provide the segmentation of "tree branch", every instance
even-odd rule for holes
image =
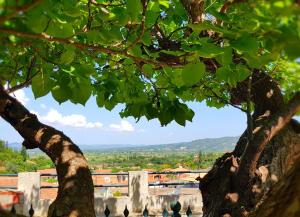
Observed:
[[[259,131],[255,134],[251,143],[249,143],[242,157],[237,174],[238,180],[241,188],[245,186],[249,180],[249,178],[254,177],[254,176],[259,158],[265,147],[275,135],[289,123],[294,115],[300,110],[300,92],[297,92],[291,100],[280,110],[269,119],[269,121],[262,126],[258,126]]]
[[[88,49],[101,52],[108,54],[120,55],[125,56],[132,59],[136,62],[144,63],[148,63],[159,67],[167,66],[178,67],[182,67],[183,65],[179,63],[173,64],[175,63],[171,63],[142,58],[140,57],[134,56],[130,54],[125,50],[115,50],[104,47],[97,45],[86,44],[80,43],[70,39],[65,39],[61,38],[53,37],[44,33],[40,34],[30,33],[26,32],[22,32],[12,29],[0,28],[0,33],[11,34],[20,37],[34,39],[38,39],[50,42],[58,42],[64,44],[68,44],[73,46],[81,50]]]
[[[184,7],[188,13],[190,17],[193,24],[200,23],[202,22],[202,15],[204,11],[204,5],[205,1],[203,0],[181,0],[181,2]]]

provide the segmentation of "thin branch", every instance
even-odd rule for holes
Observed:
[[[229,101],[228,101],[220,96],[211,88],[204,84],[204,87],[210,91],[213,95],[215,97],[225,104],[229,105],[240,110],[241,111],[245,113],[247,113],[247,110],[244,109],[240,107],[235,105]]]
[[[93,18],[91,14],[91,8],[92,0],[89,0],[87,5],[88,9],[88,20],[86,25],[86,29],[87,31],[90,30]]]
[[[211,2],[211,4],[207,6],[204,10],[205,11],[207,11],[212,5],[213,7],[213,3],[214,5],[217,0],[213,0],[215,1]]]
[[[148,0],[142,0],[143,7],[142,12],[141,28],[141,32],[136,40],[130,45],[128,45],[130,46],[126,49],[129,50],[134,47],[135,47],[137,43],[139,43],[144,35],[145,31],[145,26],[146,16],[145,16],[147,9],[148,4]]]
[[[24,13],[28,11],[36,6],[43,1],[41,0],[33,0],[31,4],[25,5],[21,7],[17,8],[16,9],[13,13],[7,15],[1,16],[0,17],[0,24],[1,24],[10,19],[18,15],[19,14]]]
[[[77,48],[81,50],[88,49],[90,50],[102,52],[107,54],[120,55],[130,58],[136,62],[142,63],[146,63],[161,67],[167,66],[178,67],[182,67],[183,65],[178,63],[178,64],[171,63],[165,62],[161,62],[154,60],[150,59],[146,59],[141,57],[134,56],[130,54],[125,50],[115,50],[107,48],[102,46],[96,45],[86,44],[80,43],[70,39],[65,39],[61,38],[53,37],[44,33],[38,34],[25,32],[21,32],[13,29],[0,28],[0,32],[7,34],[11,34],[16,36],[25,38],[38,39],[50,42],[59,42],[59,43],[72,45]]]
[[[178,28],[171,32],[167,38],[169,40],[173,35],[174,34],[178,31],[183,30],[189,28],[187,26],[183,26],[183,27]]]
[[[31,61],[28,68],[27,72],[26,79],[25,81],[16,85],[12,87],[7,89],[6,91],[9,93],[12,93],[18,90],[28,86],[30,85],[32,80],[39,72],[39,71],[34,74],[32,74],[32,72],[36,62],[36,57],[34,56]]]
[[[253,119],[251,113],[251,98],[252,92],[251,94],[252,82],[252,76],[253,75],[249,76],[247,86],[247,121],[248,129],[247,127],[248,135],[248,143],[251,143],[253,139]]]

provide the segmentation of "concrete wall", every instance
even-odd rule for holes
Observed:
[[[126,205],[130,213],[130,216],[141,216],[141,215],[146,205],[151,215],[161,216],[163,209],[166,208],[171,214],[170,204],[175,201],[179,201],[182,206],[182,214],[186,211],[188,206],[191,206],[193,213],[197,216],[201,216],[202,199],[199,190],[195,189],[195,194],[176,194],[174,193],[166,195],[150,195],[148,189],[148,173],[144,171],[136,171],[132,172],[129,172],[129,185],[128,196],[116,197],[95,197],[95,209],[97,216],[104,216],[104,211],[107,205],[111,213],[110,217],[115,217],[124,216],[123,213]],[[27,214],[31,204],[32,204],[35,211],[35,217],[47,217],[48,208],[52,201],[50,200],[40,200],[39,196],[40,182],[40,173],[19,173],[18,190],[24,193],[23,202],[18,210],[20,214]]]
[[[32,204],[33,207],[38,207],[40,191],[40,173],[36,172],[24,172],[18,174],[18,191],[24,192],[23,193],[23,209],[21,214],[27,215]]]

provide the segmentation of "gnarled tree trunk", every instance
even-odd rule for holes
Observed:
[[[218,217],[222,216],[231,217],[236,217],[247,216],[252,211],[267,197],[267,193],[275,184],[279,180],[295,165],[300,156],[300,144],[299,123],[291,118],[295,113],[300,110],[300,95],[298,92],[295,96],[289,103],[285,104],[279,88],[275,81],[266,74],[255,71],[253,75],[252,87],[251,90],[252,96],[251,100],[255,106],[255,110],[252,116],[253,119],[252,138],[248,135],[249,130],[247,129],[240,138],[233,152],[224,154],[221,158],[217,160],[212,169],[200,182],[200,187],[203,197],[203,206],[204,217]],[[245,91],[247,88],[247,81],[238,85],[232,93],[235,101],[245,101]]]
[[[299,217],[300,215],[300,163],[299,159],[296,163],[294,167],[290,170],[287,173],[274,187],[269,193],[267,198],[263,202],[263,203],[259,205],[258,209],[252,213],[251,213],[249,217]]]
[[[300,124],[296,121],[292,119],[293,115],[300,110],[300,95],[299,91],[291,101],[285,104],[281,91],[277,83],[268,75],[257,70],[253,70],[252,77],[241,83],[232,91],[232,103],[248,102],[250,108],[250,101],[254,104],[255,110],[252,116],[248,113],[248,125],[246,130],[240,138],[233,152],[225,154],[217,160],[210,172],[200,181],[200,189],[202,193],[203,201],[203,209],[204,217],[239,217],[246,216],[252,211],[266,198],[269,191],[291,168],[295,167],[297,161],[300,157]],[[194,24],[203,22],[201,18],[205,10],[202,0],[181,0],[182,3],[190,17],[190,22]],[[243,1],[237,0],[226,2],[220,10],[221,13],[225,13],[230,5]],[[214,74],[216,70],[208,70]]]
[[[55,201],[51,205],[48,213],[48,217],[91,217],[95,216],[94,207],[94,192],[92,179],[88,164],[81,151],[68,137],[61,132],[47,125],[40,123],[35,115],[31,113],[19,102],[8,94],[0,84],[0,116],[14,127],[24,139],[23,145],[28,149],[39,148],[49,156],[54,163],[56,167],[58,178],[59,187],[58,194]]]

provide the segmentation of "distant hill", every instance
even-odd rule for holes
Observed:
[[[188,142],[184,142],[167,144],[145,145],[120,144],[104,145],[78,145],[84,152],[124,152],[130,151],[130,152],[134,151],[139,152],[162,152],[160,151],[167,152],[197,152],[201,150],[203,152],[220,152],[229,151],[233,150],[238,139],[238,137],[223,137],[219,138],[212,138],[200,139]],[[8,146],[14,149],[20,149],[22,144],[15,143],[9,143]],[[32,150],[28,150],[30,154],[35,154],[42,153],[37,149]]]
[[[153,152],[159,151],[168,152],[196,152],[200,151],[207,152],[220,152],[229,151],[233,150],[239,137],[222,137],[220,138],[214,138],[200,139],[189,142],[184,142],[167,144],[147,145],[81,145],[80,148],[84,151],[95,151],[110,152],[127,151],[148,152],[152,151]]]

